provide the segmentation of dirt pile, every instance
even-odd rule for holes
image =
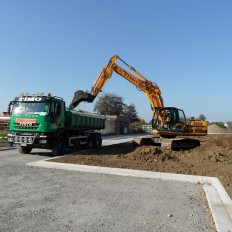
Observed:
[[[178,161],[178,155],[170,150],[165,148],[150,146],[143,146],[136,148],[134,151],[124,156],[123,158],[130,160],[139,161],[150,163],[157,162],[164,162],[167,160],[173,160]]]
[[[208,127],[208,133],[228,133],[228,130],[220,127],[218,125],[214,124],[210,125]]]
[[[194,150],[194,153],[198,153],[199,154],[199,158],[202,158],[203,160],[208,159],[210,159],[215,162],[232,162],[232,136],[225,136],[222,138],[218,138],[208,141],[204,144],[202,146],[198,147]]]

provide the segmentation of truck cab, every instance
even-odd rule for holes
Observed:
[[[33,147],[37,147],[50,148],[52,135],[58,128],[64,128],[65,107],[65,103],[62,98],[52,97],[51,95],[45,96],[42,94],[23,94],[11,101],[9,105],[9,112],[11,116],[9,126],[8,142],[13,143],[19,147],[21,147],[20,150],[24,150],[24,153],[29,153]]]

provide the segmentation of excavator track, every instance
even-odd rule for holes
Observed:
[[[181,139],[173,140],[171,143],[171,148],[173,151],[188,150],[193,149],[199,146],[200,146],[200,141],[198,139],[194,139],[186,138],[185,139]]]

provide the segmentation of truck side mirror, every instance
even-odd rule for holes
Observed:
[[[8,113],[10,116],[12,114],[13,104],[13,102],[11,101],[8,106],[7,114]]]

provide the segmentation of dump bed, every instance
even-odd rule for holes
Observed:
[[[71,129],[90,130],[100,130],[105,128],[105,116],[87,112],[85,112],[70,110],[67,109],[65,113],[66,114],[65,123],[65,127]]]

